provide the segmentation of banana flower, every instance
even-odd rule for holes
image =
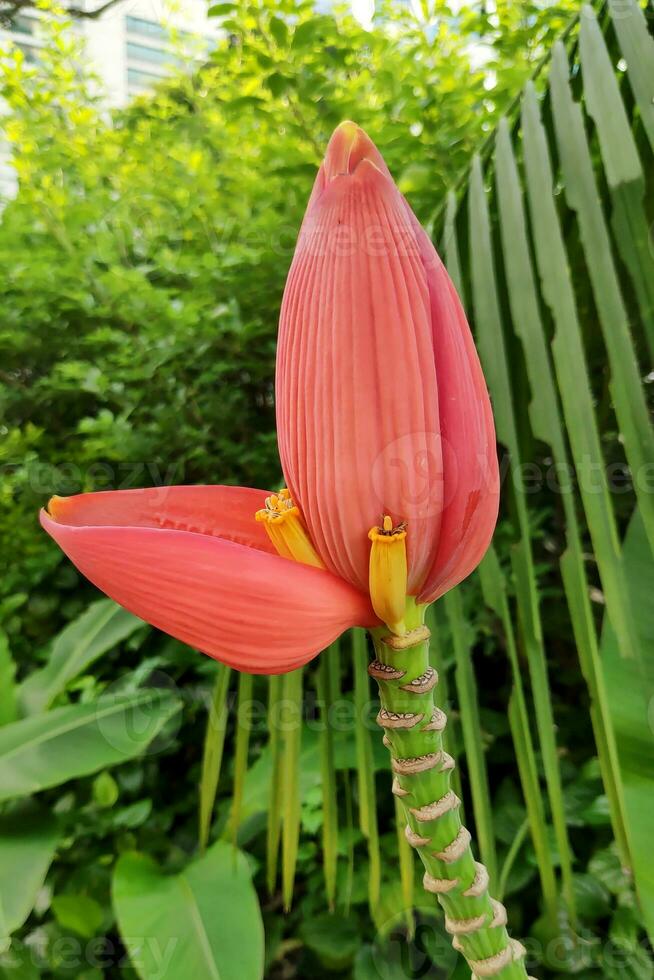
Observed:
[[[454,761],[442,745],[446,716],[433,697],[439,676],[430,662],[424,608],[474,570],[488,546],[496,522],[499,492],[493,418],[484,379],[463,310],[451,282],[430,241],[396,187],[378,150],[361,129],[347,121],[334,132],[313,188],[285,288],[280,319],[276,377],[277,430],[285,487],[277,492],[225,486],[193,486],[97,493],[52,499],[40,518],[44,527],[84,575],[121,605],[164,631],[240,670],[273,674],[299,668],[350,626],[365,626],[372,633],[375,655],[368,672],[380,683],[381,708],[377,719],[391,754],[394,793],[407,813],[406,838],[425,864],[424,886],[445,909],[445,926],[476,977],[525,978],[524,948],[507,934],[505,908],[488,894],[489,872],[472,856],[470,834],[461,823],[459,799],[449,783]]]
[[[482,558],[495,524],[498,502],[498,479],[492,415],[484,379],[460,302],[435,250],[396,187],[378,150],[363,131],[348,121],[335,130],[314,185],[286,285],[280,319],[276,383],[278,439],[286,488],[279,493],[227,486],[198,486],[103,492],[52,499],[40,518],[43,526],[82,573],[111,598],[151,624],[239,670],[272,674],[298,668],[352,625],[373,627],[383,621],[400,634],[416,608],[433,600],[463,579]]]

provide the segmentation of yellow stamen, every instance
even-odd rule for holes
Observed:
[[[372,544],[370,553],[369,574],[369,587],[372,604],[375,612],[388,626],[394,633],[400,635],[406,632],[405,619],[407,583],[406,527],[403,523],[394,528],[391,516],[384,516],[382,527],[373,527],[368,534]]]
[[[289,491],[285,488],[265,499],[265,508],[256,512],[255,517],[257,521],[263,522],[269,537],[278,552],[282,557],[320,568],[325,568],[324,564],[313,546],[298,507],[293,503]]]

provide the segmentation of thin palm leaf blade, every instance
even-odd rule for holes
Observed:
[[[632,867],[637,892],[650,940],[654,940],[654,863],[652,859],[652,800],[654,796],[654,754],[652,750],[652,729],[654,697],[654,605],[651,600],[654,593],[654,569],[641,516],[637,511],[630,522],[625,541],[625,568],[637,615],[637,625],[646,656],[640,661],[621,658],[618,639],[610,621],[606,620],[603,631],[601,649],[612,720],[615,731],[624,790],[627,825],[631,847]]]

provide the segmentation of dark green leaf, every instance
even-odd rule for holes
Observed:
[[[168,692],[147,690],[135,694],[105,698],[92,703],[68,706],[15,722],[0,729],[0,799],[7,799],[32,793],[99,770],[137,756],[147,748],[181,706],[180,701]]]
[[[15,809],[0,819],[0,937],[8,936],[23,924],[30,913],[54,855],[61,832],[57,819],[46,810],[20,808]]]
[[[123,854],[116,867],[113,886],[113,897],[120,930],[129,951],[131,961],[140,977],[150,980],[161,970],[163,954],[166,958],[168,975],[178,980],[242,980],[246,977],[256,980],[263,975],[264,949],[263,925],[255,892],[251,882],[249,865],[244,855],[223,841],[217,841],[203,856],[193,861],[180,874],[168,875],[148,856],[136,853]],[[133,937],[150,937],[148,942]]]

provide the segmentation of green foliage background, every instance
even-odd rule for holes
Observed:
[[[17,930],[14,949],[40,947],[40,970],[0,964],[0,977],[132,977],[123,946],[154,913],[138,890],[156,889],[162,869],[192,881],[200,909],[219,918],[225,911],[210,889],[212,878],[226,873],[218,840],[207,853],[214,865],[187,865],[197,850],[197,787],[202,779],[202,745],[212,689],[227,699],[230,677],[215,689],[216,664],[135,623],[115,622],[102,642],[52,640],[97,597],[37,526],[36,513],[51,494],[165,483],[228,482],[274,487],[280,479],[274,430],[273,379],[276,324],[284,281],[313,177],[331,130],[344,118],[353,118],[371,133],[421,221],[441,235],[446,192],[462,182],[470,162],[577,10],[573,0],[555,4],[499,2],[491,12],[471,5],[455,17],[445,3],[424,1],[420,18],[403,5],[388,4],[374,31],[367,32],[344,10],[318,15],[308,2],[218,3],[226,35],[207,64],[107,118],[73,34],[61,16],[49,16],[42,62],[35,68],[13,50],[3,62],[4,129],[12,144],[21,189],[1,213],[0,256],[3,278],[0,313],[0,550],[9,559],[0,586],[0,621],[14,660],[0,650],[0,675],[12,691],[13,661],[21,684],[0,720],[15,721],[35,703],[58,711],[116,694],[137,697],[152,680],[172,687],[171,700],[151,709],[160,747],[139,757],[61,769],[59,784],[44,782],[39,806],[24,818],[21,804],[5,803],[8,839],[22,820],[32,820],[42,864],[32,874],[39,887],[56,847],[56,858]],[[338,791],[336,912],[328,914],[320,838],[326,819],[321,786],[322,732],[302,732],[300,837],[293,910],[284,918],[279,885],[266,892],[267,785],[274,767],[265,717],[252,724],[238,843],[248,855],[263,913],[269,978],[450,976],[456,964],[432,911],[422,911],[414,945],[394,942],[390,924],[405,920],[412,871],[399,884],[397,839],[384,755],[374,734],[369,764],[378,775],[379,851],[367,841],[358,816],[365,794],[350,738],[336,738],[329,770]],[[574,943],[562,917],[559,950],[547,964],[553,975],[653,977],[632,885],[620,867],[588,717],[587,700],[558,574],[562,516],[543,490],[530,501],[536,566],[555,669],[551,675],[582,942]],[[513,931],[544,942],[540,889],[512,747],[507,709],[512,682],[497,618],[481,604],[477,578],[437,616],[444,682],[461,684],[461,655],[475,658],[480,696],[479,752],[487,752],[495,838]],[[230,839],[230,798],[242,766],[229,722],[211,840]],[[607,460],[624,462],[605,378],[598,375],[595,391]],[[61,943],[71,936],[84,945],[107,936],[99,962],[73,963]],[[525,413],[517,433],[526,458],[547,462],[549,451],[530,434]],[[515,517],[511,493],[495,542],[504,565]],[[354,681],[348,639],[336,684],[349,700]],[[511,351],[512,382],[525,399],[528,387],[518,347]],[[370,859],[381,867],[381,898],[370,915]],[[623,532],[634,503],[630,495],[619,497],[618,518]],[[306,681],[309,721],[316,713],[313,668]],[[460,756],[464,738],[454,711],[453,747]],[[482,41],[487,48],[484,69],[470,65]],[[268,686],[257,679],[252,695],[265,705]],[[420,973],[427,954],[443,968]],[[187,960],[188,975],[202,976],[203,966]],[[173,900],[163,933],[180,911]],[[591,343],[599,373],[604,351]],[[470,804],[470,777],[463,772],[465,799]],[[151,963],[139,975],[155,976]]]

